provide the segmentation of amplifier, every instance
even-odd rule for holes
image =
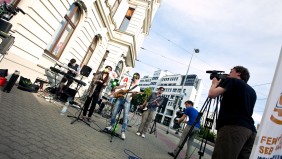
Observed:
[[[0,29],[2,32],[9,33],[10,29],[11,31],[12,25],[12,24],[5,20],[0,18]]]
[[[68,97],[72,97],[73,100],[77,92],[75,89],[69,88],[66,90],[65,89],[63,93],[61,93],[60,100],[65,101],[67,101]]]
[[[5,33],[1,31],[0,32],[0,54],[1,54],[5,55],[6,53],[10,48],[13,44],[15,39],[16,38],[12,36]]]

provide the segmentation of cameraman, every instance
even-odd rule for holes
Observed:
[[[256,129],[254,125],[254,121],[252,117],[254,107],[256,99],[256,94],[253,88],[250,87],[247,83],[250,77],[248,69],[241,66],[235,66],[230,72],[227,79],[218,81],[216,78],[213,78],[211,87],[209,91],[209,97],[214,98],[222,95],[221,105],[216,125],[217,133],[217,137],[212,157],[214,159],[248,159],[250,155],[252,149],[256,134]]]
[[[189,100],[185,102],[185,104],[186,108],[183,115],[182,116],[178,121],[179,125],[188,115],[189,119],[187,125],[184,129],[181,137],[177,147],[174,150],[174,152],[168,152],[169,155],[173,157],[174,157],[179,150],[179,149],[181,145],[184,141],[185,137],[188,135],[190,128],[196,120],[197,116],[198,116],[198,112],[193,106],[194,103],[191,101]],[[187,149],[185,157],[185,159],[188,159],[192,154],[192,149],[191,149],[193,141],[200,129],[200,119],[196,124],[194,128],[187,141]]]

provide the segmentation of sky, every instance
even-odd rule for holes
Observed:
[[[201,99],[199,105],[203,105],[208,94],[208,90],[211,84],[210,75],[205,72],[208,70],[220,70],[229,73],[230,69],[235,66],[240,65],[248,68],[251,76],[248,84],[254,88],[257,94],[257,101],[254,110],[253,117],[256,124],[259,123],[263,114],[278,60],[282,44],[282,0],[243,0],[239,1],[235,0],[172,0],[162,0],[161,5],[154,18],[149,35],[146,37],[141,49],[138,54],[136,64],[132,72],[139,72],[142,77],[146,75],[153,75],[153,72],[159,69],[166,70],[176,74],[186,74],[192,55],[194,49],[200,49],[199,53],[194,55],[192,59],[188,74],[197,74],[199,78],[203,80],[204,87],[201,95]]]

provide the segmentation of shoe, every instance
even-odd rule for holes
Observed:
[[[91,122],[91,117],[86,117],[86,120],[89,122]]]
[[[145,138],[145,134],[142,134],[141,137],[144,138]]]
[[[79,117],[80,120],[84,120],[85,116],[81,115]]]
[[[107,126],[109,127],[104,128],[110,131],[111,129],[112,131],[112,126]]]
[[[174,157],[174,153],[172,152],[168,152],[169,155],[173,157]]]
[[[136,135],[140,136],[142,134],[139,132],[137,132]]]
[[[125,137],[125,132],[122,132],[121,135],[121,137],[124,141]]]

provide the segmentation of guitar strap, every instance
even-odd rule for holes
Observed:
[[[139,85],[136,85],[132,87],[133,88],[128,89],[128,92],[132,90],[138,86]],[[126,94],[122,94],[122,96],[124,95]],[[118,97],[117,96],[117,98],[118,98]]]
[[[136,85],[134,86],[130,89],[128,90],[130,91],[137,87],[139,85]]]

